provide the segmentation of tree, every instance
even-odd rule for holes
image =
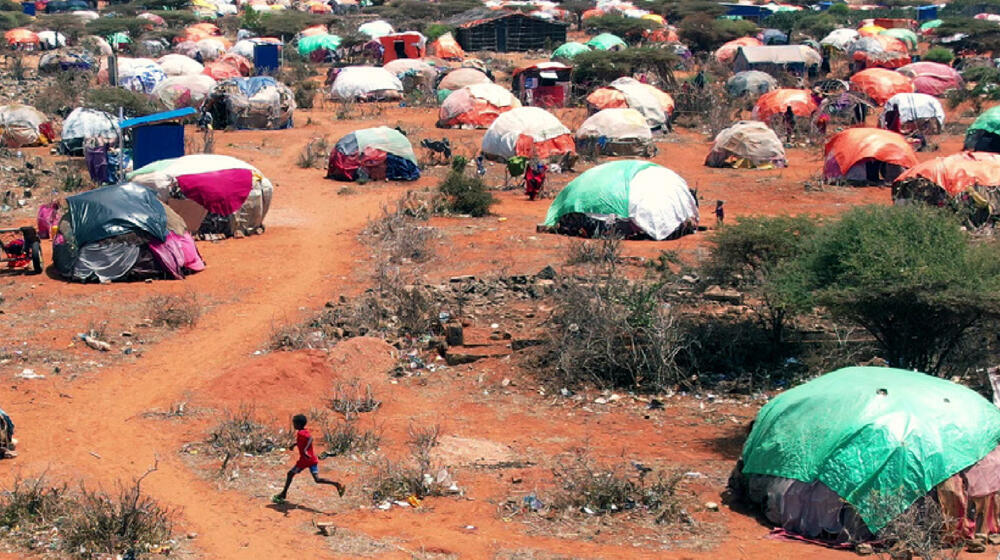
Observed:
[[[603,51],[597,50],[581,53],[574,57],[573,62],[574,68],[573,79],[578,88],[584,90],[602,86],[622,76],[630,76],[638,72],[649,72],[657,76],[661,83],[673,83],[673,69],[679,61],[678,57],[669,50],[646,47],[634,47],[616,51]]]
[[[585,23],[585,28],[592,33],[608,32],[623,38],[631,44],[641,41],[644,32],[659,27],[659,24],[648,19],[632,18],[616,15],[601,15],[603,16],[591,17]]]
[[[943,37],[960,33],[965,36],[955,43],[956,48],[969,49],[977,52],[1000,51],[1000,34],[997,30],[997,23],[985,20],[980,20],[969,17],[962,17],[958,18],[944,18],[942,24],[934,31],[937,36]]]
[[[594,7],[594,3],[588,0],[567,0],[558,5],[561,8],[574,15],[578,31],[583,29],[583,21],[582,16],[584,12]]]
[[[119,32],[126,33],[129,37],[134,39],[139,37],[144,31],[151,26],[150,22],[146,20],[138,18],[134,18],[114,17],[115,18],[100,18],[87,22],[85,29],[88,34],[95,35],[102,37],[107,37]]]
[[[1000,317],[1000,246],[996,243],[972,243],[953,217],[931,208],[913,205],[889,207],[860,207],[847,212],[839,221],[822,228],[808,248],[782,273],[784,286],[798,286],[789,292],[826,308],[834,319],[856,323],[869,332],[883,349],[890,365],[937,374],[956,357],[955,352],[970,331]]]
[[[926,54],[922,58],[922,60],[941,63],[948,64],[954,59],[954,52],[950,49],[938,46],[940,47],[934,47],[928,50]]]
[[[728,41],[741,37],[757,33],[757,26],[751,22],[744,20],[725,20],[715,19],[703,12],[685,17],[679,24],[679,33],[681,40],[687,44],[694,51],[712,51]]]

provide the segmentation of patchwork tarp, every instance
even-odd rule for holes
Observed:
[[[958,71],[948,65],[934,62],[922,61],[905,65],[897,69],[898,72],[911,78],[915,92],[937,96],[942,95],[945,91],[962,87],[964,81]]]
[[[918,499],[952,475],[981,460],[1000,443],[1000,410],[970,389],[945,380],[918,373],[887,368],[853,367],[832,372],[778,395],[761,409],[743,449],[743,473],[781,477],[806,482],[820,481],[853,506],[873,533],[879,530]]]
[[[406,91],[418,90],[427,91],[432,91],[438,75],[438,69],[424,60],[411,58],[398,58],[385,64],[383,68],[398,78]]]
[[[483,153],[488,157],[504,160],[515,156],[532,157],[546,159],[575,152],[575,145],[570,131],[554,115],[543,109],[536,107],[519,107],[503,113],[492,123],[483,138],[481,146]]]
[[[152,91],[156,84],[166,79],[166,75],[161,67],[155,60],[144,58],[133,58],[119,57],[118,62],[118,85],[123,88],[148,94]],[[99,79],[105,84],[108,80],[108,71],[106,67],[107,61],[102,61],[104,66],[99,73]]]
[[[521,107],[521,103],[511,92],[496,84],[489,82],[470,85],[454,91],[441,104],[437,126],[444,128],[488,128],[499,115],[514,108]]]
[[[362,170],[368,179],[415,180],[421,176],[410,140],[396,129],[381,126],[373,128],[359,130],[345,136],[339,140],[330,154],[327,177],[342,180],[356,180]]]
[[[199,108],[218,83],[209,76],[202,74],[196,75],[185,75],[170,77],[158,84],[152,91],[152,95],[161,101],[167,109],[176,109],[186,107]]]
[[[728,64],[733,60],[740,47],[751,46],[762,46],[763,44],[760,40],[755,37],[742,37],[726,42],[714,52],[715,58],[721,62]]]
[[[61,51],[45,53],[39,60],[38,69],[40,73],[52,73],[71,70],[89,70],[95,67],[96,63],[90,54],[83,52],[74,52]]]
[[[50,119],[45,115],[33,107],[25,105],[13,104],[0,106],[0,143],[8,147],[16,148],[33,145],[45,145],[52,141],[54,133]]]
[[[590,94],[587,98],[587,104],[596,110],[626,107],[635,109],[644,115],[650,128],[656,129],[664,125],[674,109],[674,101],[670,95],[648,84],[644,84],[633,78],[623,77],[615,80],[605,87],[599,88]]]
[[[889,98],[899,93],[912,93],[914,89],[912,79],[898,72],[882,68],[868,68],[852,75],[849,81],[852,89],[863,92],[879,105],[884,105]]]
[[[854,41],[858,39],[859,35],[857,31],[853,29],[842,28],[833,30],[820,41],[820,45],[833,48],[842,51],[847,49]]]
[[[219,82],[206,99],[204,107],[213,117],[216,128],[234,127],[240,129],[278,129],[291,128],[293,124],[293,114],[296,107],[293,92],[284,84],[268,76],[246,78],[231,78]]]
[[[587,155],[633,155],[651,157],[656,151],[651,131],[644,116],[633,108],[611,108],[599,111],[585,120],[576,132],[576,146],[579,153]]]
[[[393,74],[382,67],[362,66],[351,66],[340,69],[331,87],[331,98],[339,100],[357,100],[368,101],[398,99],[402,98],[403,88],[402,82]]]
[[[773,130],[761,121],[740,121],[721,131],[715,138],[712,148],[704,164],[711,167],[757,167],[770,166],[783,167],[787,165],[784,145]]]
[[[696,227],[698,222],[698,206],[685,181],[673,171],[648,161],[620,160],[603,164],[587,170],[567,185],[550,205],[545,221],[546,226],[558,227],[563,219],[573,220],[573,215],[583,215],[596,220],[628,221],[642,233],[655,240],[664,240],[688,228]]]
[[[98,144],[118,144],[120,132],[117,119],[109,114],[98,110],[80,107],[73,110],[63,121],[61,136],[60,149],[62,153],[71,153],[77,155],[82,155],[84,141],[88,139],[95,139]]]
[[[725,86],[728,94],[735,97],[744,95],[757,96],[779,88],[776,78],[765,72],[754,70],[748,70],[746,71],[738,72],[727,80]]]

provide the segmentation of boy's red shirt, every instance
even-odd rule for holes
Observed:
[[[303,429],[296,432],[296,443],[299,453],[299,458],[295,466],[304,469],[318,464],[318,459],[314,451],[313,444],[310,442],[311,434],[307,429]]]

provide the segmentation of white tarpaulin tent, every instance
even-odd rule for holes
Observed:
[[[571,146],[573,145],[570,130],[559,121],[554,115],[543,109],[536,107],[519,107],[503,113],[490,125],[482,140],[482,150],[484,154],[502,159],[507,159],[519,154],[517,148],[522,135],[530,138],[533,144],[539,144],[566,136]],[[553,153],[537,153],[539,157],[547,157]],[[542,152],[550,152],[546,149]]]
[[[885,126],[885,115],[890,107],[897,107],[900,114],[900,122],[905,123],[925,119],[936,119],[942,127],[945,120],[945,113],[939,100],[931,95],[920,93],[899,93],[888,99],[885,105],[886,109],[880,116],[880,125]]]
[[[400,80],[390,72],[381,67],[361,66],[352,66],[341,69],[337,75],[331,87],[331,98],[338,100],[352,100],[368,98],[381,98],[401,96],[403,91],[403,86]]]

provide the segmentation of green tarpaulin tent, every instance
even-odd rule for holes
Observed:
[[[917,35],[912,30],[901,28],[892,28],[881,32],[880,34],[896,38],[903,42],[910,49],[916,49],[918,41]]]
[[[981,460],[1000,443],[1000,409],[967,387],[920,373],[889,368],[853,367],[832,372],[778,395],[760,410],[743,451],[743,473],[775,476],[807,482],[821,481],[854,508],[873,532],[877,532],[914,502],[944,480]]]
[[[297,50],[301,55],[306,56],[315,51],[321,49],[326,49],[330,51],[336,50],[340,45],[342,41],[340,37],[332,34],[322,34],[304,37],[298,41]]]
[[[625,48],[628,46],[622,38],[610,33],[603,33],[594,37],[587,42],[586,45],[596,50],[610,50],[616,48]]]
[[[576,56],[581,53],[590,51],[592,49],[585,44],[574,42],[567,42],[556,49],[552,54],[551,59],[571,60]]]

